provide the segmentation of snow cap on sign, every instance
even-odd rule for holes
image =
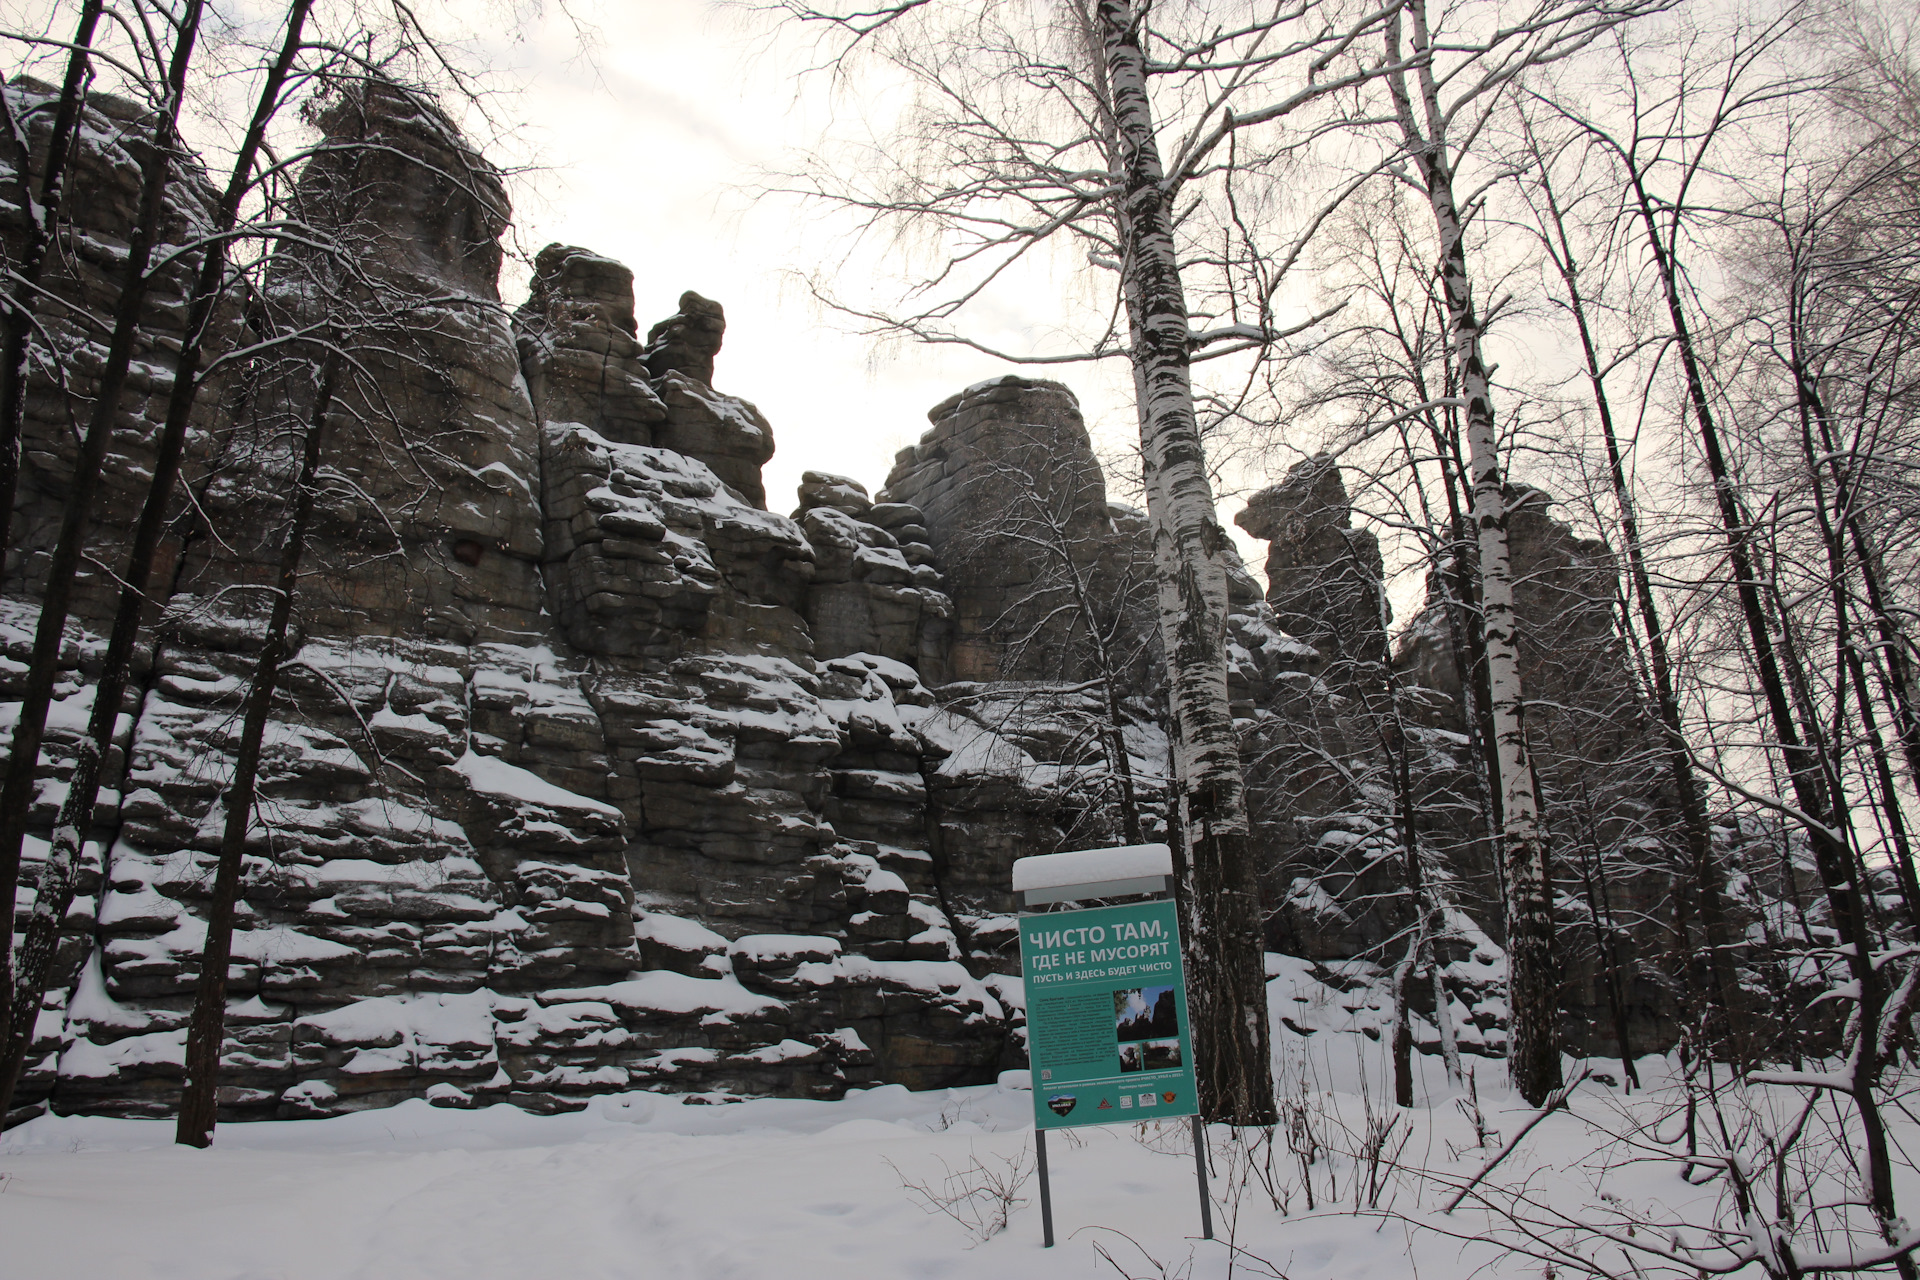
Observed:
[[[1049,889],[1103,884],[1108,882],[1170,876],[1173,870],[1171,849],[1164,842],[1024,857],[1015,861],[1012,868],[1012,889],[1017,893]]]

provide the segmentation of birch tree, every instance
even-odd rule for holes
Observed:
[[[1159,150],[1139,24],[1129,0],[1098,0],[1093,28],[1102,52],[1112,141],[1108,158],[1118,188],[1112,195],[1158,589],[1162,642],[1166,653],[1180,790],[1177,795],[1192,909],[1187,929],[1205,965],[1197,965],[1199,1019],[1205,1046],[1198,1064],[1215,1117],[1250,1124],[1273,1123],[1260,906],[1236,736],[1226,688],[1227,538],[1218,521],[1194,409],[1190,371],[1192,337],[1175,238],[1174,205]]]
[[[1396,803],[1434,811],[1423,825],[1431,842],[1442,828],[1459,830],[1464,843],[1436,850],[1455,862],[1499,868],[1497,852],[1477,830],[1497,835],[1498,766],[1494,755],[1470,513],[1471,485],[1461,441],[1464,410],[1455,362],[1449,358],[1449,322],[1417,208],[1410,208],[1404,182],[1388,188],[1381,179],[1364,203],[1344,217],[1319,265],[1328,289],[1348,297],[1337,334],[1314,353],[1296,409],[1330,420],[1327,448],[1341,457],[1345,475],[1363,477],[1359,494],[1383,529],[1392,531],[1425,569],[1429,608],[1438,612],[1466,736],[1464,786],[1449,787],[1425,772],[1405,778],[1408,795]],[[1398,774],[1407,690],[1391,666],[1373,680],[1383,688],[1384,751]],[[1481,913],[1501,918],[1503,892],[1496,883],[1477,904]]]
[[[1507,517],[1507,489],[1468,251],[1469,229],[1481,191],[1457,189],[1459,163],[1521,72],[1570,56],[1650,5],[1542,2],[1509,23],[1488,22],[1486,35],[1471,29],[1443,36],[1433,28],[1425,0],[1408,0],[1389,15],[1385,27],[1386,63],[1399,64],[1411,53],[1412,69],[1390,71],[1385,80],[1411,183],[1425,196],[1434,222],[1440,279],[1459,394],[1465,401],[1465,429],[1478,559],[1478,585],[1506,885],[1510,1015],[1509,1064],[1516,1088],[1536,1106],[1562,1084],[1548,847],[1526,735]]]
[[[1305,6],[1283,11],[1229,2],[1160,12],[1133,0],[1075,0],[1038,8],[992,0],[835,11],[795,0],[781,7],[795,21],[829,33],[833,63],[847,83],[868,58],[910,81],[920,98],[900,130],[850,164],[817,166],[803,190],[866,219],[929,232],[940,248],[899,309],[841,303],[878,333],[959,345],[1020,364],[1125,359],[1133,387],[1172,719],[1178,848],[1203,1108],[1209,1117],[1248,1125],[1273,1122],[1260,903],[1240,756],[1225,684],[1229,541],[1219,522],[1192,374],[1196,362],[1275,346],[1305,326],[1279,323],[1281,284],[1303,241],[1359,182],[1344,185],[1271,243],[1233,208],[1270,197],[1275,180],[1261,168],[1288,148],[1284,126],[1310,105],[1375,73],[1350,54],[1382,20],[1379,10]],[[964,332],[961,313],[1060,249],[1106,273],[1083,344],[1063,351],[1009,351]],[[1204,301],[1196,311],[1191,289],[1202,279]]]

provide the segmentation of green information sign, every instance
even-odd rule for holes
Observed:
[[[1027,1000],[1028,1038],[1036,1127],[1046,1129],[1195,1115],[1198,1110],[1177,919],[1173,902],[1161,899],[1136,904],[1022,916],[1020,924],[1021,955]]]

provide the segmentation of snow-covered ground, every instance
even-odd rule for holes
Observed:
[[[1619,1138],[1632,1125],[1680,1115],[1668,1060],[1642,1060],[1649,1090],[1632,1096],[1597,1080],[1576,1089],[1569,1109],[1542,1122],[1484,1185],[1490,1198],[1533,1222],[1524,1232],[1474,1200],[1448,1215],[1442,1206],[1533,1113],[1506,1091],[1501,1063],[1474,1059],[1482,1135],[1435,1058],[1415,1057],[1423,1086],[1411,1112],[1394,1109],[1380,1042],[1330,1026],[1304,1038],[1287,1031],[1276,1042],[1285,1113],[1271,1150],[1211,1131],[1216,1241],[1202,1241],[1186,1122],[1116,1126],[1050,1137],[1059,1247],[1043,1251],[1036,1181],[1019,1184],[1005,1231],[989,1235],[997,1201],[987,1193],[954,1207],[975,1226],[929,1209],[928,1193],[984,1187],[1030,1159],[1033,1139],[1024,1073],[1010,1073],[997,1085],[914,1094],[894,1085],[831,1103],[767,1099],[722,1103],[644,1093],[602,1098],[581,1114],[537,1118],[505,1105],[478,1111],[439,1110],[423,1102],[327,1120],[223,1126],[206,1152],[171,1146],[171,1123],[44,1117],[12,1131],[0,1147],[0,1272],[10,1279],[190,1277],[196,1280],[492,1279],[853,1280],[865,1277],[1152,1277],[1156,1280],[1285,1275],[1290,1280],[1458,1280],[1485,1275],[1553,1278],[1570,1272],[1567,1250],[1615,1275],[1633,1275],[1604,1233],[1660,1218],[1683,1244],[1704,1245],[1724,1184],[1691,1185],[1671,1159],[1640,1160]],[[1641,1259],[1645,1278],[1659,1273],[1658,1259]]]
[[[896,1085],[828,1104],[768,1099],[703,1107],[660,1095],[629,1094],[573,1116],[533,1117],[505,1105],[466,1113],[416,1103],[337,1119],[225,1126],[208,1152],[172,1147],[170,1123],[44,1117],[14,1132],[0,1154],[0,1229],[9,1277],[228,1277],[252,1280],[336,1277],[781,1277],[1110,1275],[1093,1246],[1130,1251],[1118,1228],[1163,1261],[1196,1256],[1195,1275],[1214,1275],[1226,1262],[1222,1246],[1199,1246],[1195,1180],[1182,1125],[1109,1128],[1051,1140],[1060,1248],[1042,1251],[1036,1182],[1029,1182],[1005,1232],[982,1243],[960,1223],[928,1214],[904,1183],[938,1184],[976,1160],[990,1168],[1032,1152],[1029,1094],[1000,1085],[913,1095]],[[1339,1253],[1342,1274],[1396,1274],[1403,1241],[1317,1227],[1313,1255]],[[1267,1211],[1257,1232],[1261,1246],[1305,1241]]]

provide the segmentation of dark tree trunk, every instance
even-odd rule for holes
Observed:
[[[1607,997],[1623,1071],[1629,1089],[1642,1087],[1632,1053],[1626,1004],[1625,969],[1619,941],[1621,934],[1614,921],[1591,798],[1582,779],[1581,802],[1587,828],[1587,839],[1582,850],[1582,880],[1598,957],[1601,962]]]
[[[1462,502],[1463,491],[1470,488],[1466,465],[1458,446],[1458,424],[1449,408],[1447,431],[1429,417],[1428,424],[1447,507],[1449,541],[1436,555],[1432,575],[1441,592],[1453,665],[1462,695],[1462,717],[1471,756],[1479,767],[1473,776],[1481,791],[1479,812],[1484,816],[1490,860],[1501,886],[1494,902],[1503,937],[1506,919],[1505,883],[1499,846],[1500,766],[1494,746],[1495,736],[1490,713],[1491,701],[1477,593],[1474,588],[1474,564],[1477,559]],[[1447,394],[1454,395],[1453,370],[1449,366]],[[1423,380],[1419,388],[1422,399],[1431,399]]]
[[[1830,507],[1826,480],[1815,438],[1815,422],[1820,421],[1820,439],[1831,442],[1832,434],[1825,422],[1825,407],[1801,349],[1800,280],[1795,276],[1789,326],[1789,359],[1795,384],[1802,452],[1813,491],[1817,522],[1827,559],[1830,597],[1834,616],[1836,653],[1840,667],[1836,676],[1835,717],[1844,716],[1847,684],[1852,684],[1879,796],[1879,805],[1893,849],[1893,867],[1909,921],[1920,938],[1920,894],[1902,808],[1854,632],[1848,586],[1848,545],[1842,534],[1841,524],[1852,522],[1843,473],[1836,470],[1831,476],[1837,487]],[[1862,563],[1857,569],[1866,577],[1872,577],[1869,567]]]
[[[1119,689],[1122,673],[1116,666],[1111,647],[1099,627],[1099,620],[1087,594],[1089,588],[1075,575],[1075,590],[1080,596],[1083,621],[1094,644],[1100,675],[1106,723],[1102,727],[1103,749],[1120,791],[1120,815],[1123,838],[1128,845],[1140,845],[1144,839],[1132,762],[1124,737],[1124,718]]]
[[[1738,1062],[1751,1061],[1750,1037],[1746,1033],[1747,1013],[1730,966],[1732,942],[1713,857],[1711,827],[1703,789],[1692,766],[1690,749],[1684,733],[1666,633],[1647,566],[1637,507],[1626,473],[1602,369],[1563,216],[1553,189],[1543,174],[1541,185],[1555,238],[1547,246],[1566,291],[1569,307],[1581,343],[1585,368],[1605,446],[1610,484],[1616,501],[1632,593],[1644,637],[1667,770],[1679,806],[1686,859],[1683,881],[1689,878],[1705,938],[1710,987],[1722,1018],[1723,1041]],[[1679,960],[1690,970],[1694,961],[1683,946]]]
[[[1871,542],[1857,515],[1851,478],[1840,464],[1835,436],[1825,401],[1801,344],[1804,326],[1799,301],[1800,282],[1797,271],[1789,327],[1790,359],[1801,429],[1802,453],[1815,494],[1820,529],[1828,559],[1839,652],[1846,667],[1841,679],[1851,678],[1879,790],[1880,806],[1894,849],[1894,868],[1916,935],[1920,937],[1920,889],[1899,795],[1875,712],[1859,645],[1853,638],[1850,597],[1845,585],[1849,551],[1879,638],[1883,665],[1875,668],[1915,785],[1920,785],[1920,731],[1910,697],[1912,677],[1905,650],[1905,637],[1885,608],[1878,563]],[[1825,492],[1828,482],[1834,489],[1830,500]]]
[[[1409,1108],[1413,1106],[1412,1043],[1409,1008],[1412,985],[1422,948],[1429,942],[1431,913],[1418,846],[1417,809],[1413,787],[1410,751],[1400,710],[1399,686],[1390,664],[1384,664],[1388,700],[1383,737],[1389,766],[1392,770],[1409,908],[1406,927],[1411,936],[1407,954],[1394,973],[1394,1018],[1391,1047],[1396,1105]],[[1436,1009],[1436,1019],[1444,1019],[1445,1009]],[[1438,956],[1431,957],[1437,974]],[[1442,987],[1435,981],[1436,999]]]
[[[1741,612],[1764,701],[1798,806],[1815,821],[1808,829],[1809,838],[1844,868],[1850,855],[1839,843],[1830,823],[1832,816],[1824,771],[1816,754],[1805,746],[1781,670],[1751,552],[1752,520],[1746,511],[1723,448],[1679,292],[1676,266],[1660,232],[1653,202],[1637,172],[1631,175],[1639,211],[1654,259],[1686,383],[1689,401],[1711,478]]]
[[[0,786],[0,900],[11,905],[18,885],[21,851],[52,691],[59,672],[60,648],[76,576],[90,528],[92,501],[106,447],[117,418],[149,285],[149,266],[162,221],[173,162],[185,81],[204,7],[203,0],[189,0],[178,29],[169,67],[166,96],[143,157],[141,206],[128,246],[124,278],[116,303],[112,333],[92,413],[75,462],[39,616],[20,713],[13,737],[4,786]],[[27,1006],[26,1027],[15,1026],[16,984],[10,935],[0,956],[0,1051],[12,1059],[11,1046],[31,1044],[37,1001]],[[19,1070],[0,1058],[0,1118],[8,1111]]]
[[[292,520],[281,555],[274,604],[247,697],[233,780],[225,796],[225,823],[213,893],[208,910],[207,932],[185,1054],[185,1083],[176,1128],[176,1143],[205,1148],[211,1143],[217,1116],[217,1092],[234,916],[239,895],[246,838],[255,799],[260,752],[280,668],[288,654],[287,639],[297,576],[315,498],[316,477],[340,362],[331,354],[324,362],[315,405],[307,431]]]

